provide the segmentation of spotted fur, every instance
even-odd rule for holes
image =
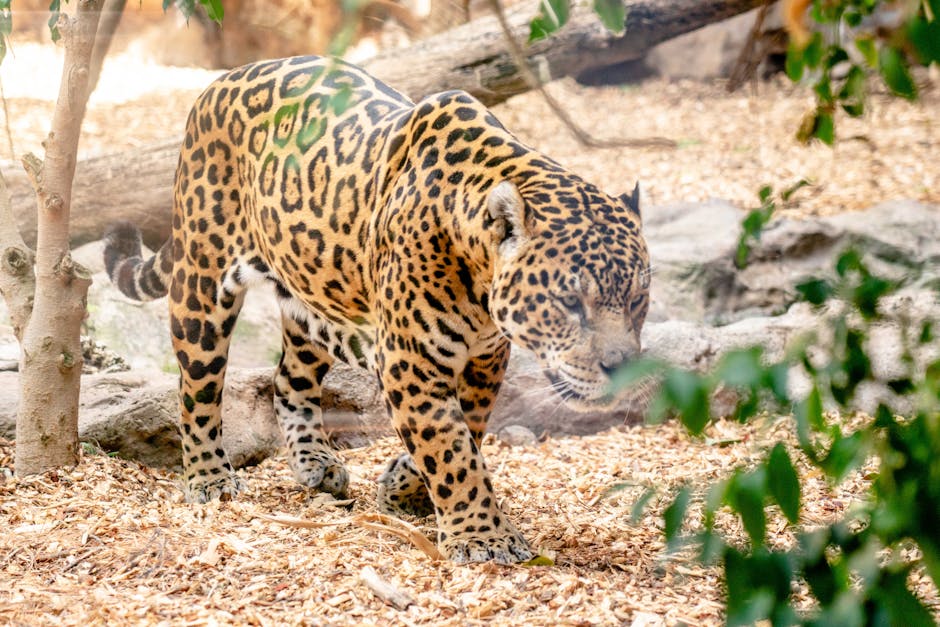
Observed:
[[[222,447],[220,406],[229,342],[246,287],[267,280],[275,285],[282,312],[283,354],[275,376],[275,407],[287,440],[293,472],[302,484],[341,495],[348,476],[323,435],[320,401],[322,379],[336,359],[375,371],[395,428],[407,450],[379,479],[379,503],[398,512],[436,515],[442,552],[456,561],[520,561],[532,556],[529,546],[500,509],[479,448],[505,369],[511,342],[534,351],[560,395],[577,409],[609,405],[609,373],[637,352],[648,300],[648,255],[641,233],[637,196],[611,197],[515,139],[481,104],[464,92],[438,93],[415,103],[352,65],[313,57],[265,61],[233,70],[215,81],[195,103],[188,120],[176,176],[172,236],[154,257],[143,261],[136,229],[120,224],[109,233],[105,254],[109,275],[127,296],[144,299],[169,295],[171,336],[181,371],[181,427],[188,498],[197,502],[233,496],[240,488]]]

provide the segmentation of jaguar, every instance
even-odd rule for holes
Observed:
[[[440,551],[454,562],[518,562],[532,558],[533,550],[501,509],[480,446],[514,344],[533,352],[558,395],[574,410],[595,410],[618,402],[610,390],[611,373],[638,354],[649,298],[648,252],[642,235],[638,187],[620,196],[609,195],[515,138],[482,103],[461,90],[438,93],[415,102],[353,65],[330,58],[298,57],[249,64],[220,76],[198,98],[189,114],[175,177],[171,236],[155,254],[144,259],[139,230],[123,222],[109,228],[104,254],[108,275],[126,296],[143,301],[168,295],[170,332],[180,373],[180,427],[187,498],[194,502],[232,498],[242,486],[222,447],[221,400],[231,335],[248,286],[272,282],[280,307],[283,352],[274,374],[274,408],[285,437],[292,472],[302,485],[343,496],[349,477],[325,434],[320,401],[323,378],[337,359],[375,372],[393,425],[407,452],[392,460],[378,480],[378,505],[390,512],[436,516]]]

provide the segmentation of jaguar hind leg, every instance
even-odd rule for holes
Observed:
[[[309,330],[288,315],[282,315],[282,356],[274,378],[274,405],[288,448],[290,466],[297,481],[305,486],[328,492],[338,497],[345,496],[349,474],[330,446],[323,428],[321,401],[322,381],[334,360],[325,349],[309,340]]]
[[[171,338],[180,370],[180,422],[187,501],[202,503],[215,499],[230,500],[242,487],[223,449],[221,403],[231,334],[243,301],[244,291],[232,292],[218,286],[211,276],[201,277],[199,267],[177,269],[169,289]]]

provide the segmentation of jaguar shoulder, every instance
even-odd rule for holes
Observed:
[[[130,225],[116,225],[108,234],[105,258],[109,275],[126,295],[144,300],[169,294],[171,335],[181,374],[180,407],[184,470],[190,500],[231,498],[240,487],[222,447],[221,400],[231,333],[247,287],[267,280],[275,285],[281,308],[284,352],[275,372],[275,409],[285,434],[293,473],[302,484],[340,495],[347,489],[347,474],[323,433],[320,400],[322,379],[336,359],[372,369],[378,376],[392,422],[407,450],[379,479],[379,503],[395,511],[436,515],[442,552],[456,561],[520,561],[532,556],[528,544],[500,509],[479,448],[513,343],[534,352],[559,395],[578,410],[608,405],[609,373],[637,353],[648,302],[648,253],[641,234],[638,195],[610,196],[514,138],[482,104],[463,92],[445,92],[414,102],[355,67],[338,61],[307,57],[262,62],[230,71],[206,88],[189,115],[175,182],[172,235],[154,257],[141,259],[139,233]]]

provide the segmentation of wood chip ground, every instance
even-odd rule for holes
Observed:
[[[349,504],[340,504],[295,485],[283,456],[239,472],[249,488],[237,501],[200,505],[184,504],[176,475],[100,454],[86,453],[79,468],[23,479],[11,477],[13,446],[0,441],[0,579],[0,625],[59,625],[382,624],[393,625],[716,625],[723,621],[721,577],[717,568],[701,566],[690,553],[670,554],[664,550],[661,515],[672,493],[686,481],[700,491],[738,466],[754,462],[767,442],[790,437],[783,422],[743,426],[723,420],[710,427],[704,438],[690,438],[677,425],[627,426],[589,437],[551,439],[529,447],[507,447],[490,438],[483,448],[505,509],[536,549],[555,560],[553,566],[456,565],[434,560],[404,533],[389,533],[374,509],[374,480],[401,445],[388,436],[367,447],[343,451],[352,475]],[[805,487],[802,529],[840,517],[868,487],[862,471],[835,488],[804,465]],[[940,617],[940,598],[927,577],[918,571],[911,579],[916,591]],[[775,544],[788,547],[794,539],[772,507],[769,531]],[[632,521],[632,507],[649,486],[659,491],[644,514]],[[736,542],[743,542],[743,532],[728,514],[721,523]],[[433,519],[410,520],[424,537],[433,540]],[[804,589],[793,592],[798,606],[808,607]]]

